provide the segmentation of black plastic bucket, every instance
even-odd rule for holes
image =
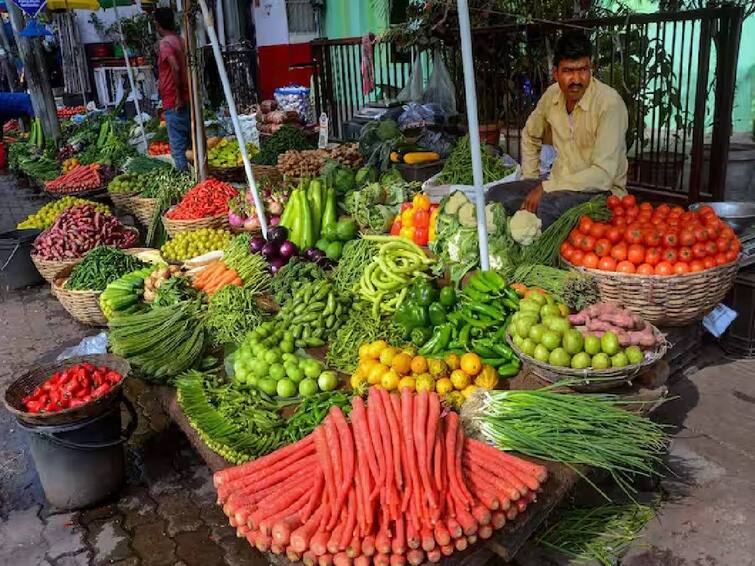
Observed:
[[[43,282],[42,278],[31,260],[31,251],[34,240],[40,234],[40,230],[27,229],[25,230],[14,230],[0,233],[0,287],[11,289],[17,289]]]
[[[111,409],[95,417],[81,421],[62,425],[47,426],[18,422],[19,426],[29,432],[31,453],[47,500],[58,509],[72,510],[83,508],[104,500],[119,490],[124,481],[125,467],[124,444],[136,428],[137,416],[132,404],[123,396],[121,400],[130,414],[130,421],[125,431],[121,431],[121,403],[114,403]]]

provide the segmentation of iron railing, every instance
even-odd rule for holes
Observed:
[[[256,49],[245,42],[224,47],[222,54],[234,98],[237,104],[244,107],[254,104],[258,102],[257,57]],[[202,54],[203,83],[209,100],[216,106],[224,102],[224,97],[218,73],[210,46],[206,46],[201,50]]]
[[[515,24],[473,30],[473,47],[480,123],[501,127],[501,147],[518,159],[520,128],[551,81],[549,60],[559,30],[580,26],[588,32],[595,46],[596,77],[617,89],[631,114],[627,142],[630,166],[628,184],[635,192],[678,201],[724,198],[736,70],[743,15],[741,7],[726,7],[671,13],[659,13],[554,23]],[[417,52],[401,53],[392,44],[379,42],[374,45],[375,90],[365,96],[362,90],[362,54],[361,37],[334,40],[320,39],[311,42],[315,67],[314,82],[316,112],[327,111],[335,137],[343,137],[355,112],[368,103],[392,97],[408,83]],[[439,48],[453,81],[459,113],[464,113],[463,84],[458,34],[442,41]],[[419,53],[426,81],[432,68],[432,53]]]

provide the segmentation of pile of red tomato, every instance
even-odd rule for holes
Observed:
[[[79,406],[102,396],[123,379],[122,375],[106,366],[97,367],[89,363],[81,363],[55,373],[29,395],[23,398],[22,402],[27,412],[32,413],[40,413],[55,412]]]
[[[561,256],[571,264],[588,268],[631,274],[670,276],[702,271],[737,261],[741,245],[733,230],[719,218],[711,207],[703,206],[695,211],[685,211],[682,207],[663,204],[656,207],[646,201],[638,205],[633,195],[609,197],[608,202],[613,217],[606,223],[596,222],[587,216],[581,217],[579,223],[560,247]]]

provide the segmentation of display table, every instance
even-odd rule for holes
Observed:
[[[473,545],[464,552],[458,552],[442,561],[442,564],[472,566],[485,564],[494,553],[505,561],[510,561],[550,514],[556,506],[560,504],[581,478],[579,473],[565,465],[549,462],[539,462],[549,469],[549,477],[535,504],[527,506],[524,512],[499,530],[495,531],[493,537],[482,544]],[[177,400],[175,388],[162,386],[155,388],[157,398],[170,417],[184,433],[189,441],[213,472],[232,466],[233,465],[214,452],[202,441],[185,416]],[[629,399],[647,401],[647,404],[633,405],[644,412],[651,412],[666,395],[666,387],[658,382],[665,382],[668,370],[660,368],[660,375],[648,375],[636,381],[636,385],[619,391]],[[519,375],[507,382],[510,389],[535,389],[547,385],[532,374],[522,371]],[[270,554],[269,558],[272,564],[291,564],[285,557]],[[640,382],[652,384],[653,389],[645,389]]]

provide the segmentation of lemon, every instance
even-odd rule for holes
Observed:
[[[383,376],[389,369],[388,367],[382,364],[378,363],[373,366],[368,375],[367,378],[370,385],[376,385],[380,383]]]
[[[368,357],[369,355],[369,350],[370,346],[369,343],[363,343],[359,348],[359,352],[358,350],[360,360],[362,360]]]
[[[480,356],[472,352],[468,352],[463,354],[460,361],[461,369],[466,373],[472,376],[476,376],[480,372],[482,368],[482,364]]]
[[[465,399],[462,393],[457,391],[452,391],[445,396],[445,400],[453,409],[459,410],[461,407]]]
[[[428,373],[422,373],[416,377],[415,387],[417,391],[435,391],[435,381],[432,376]]]
[[[450,380],[454,388],[461,391],[468,387],[472,382],[470,376],[461,369],[457,369],[451,373]]]
[[[398,386],[400,379],[400,377],[397,372],[391,369],[384,373],[381,379],[380,383],[383,388],[389,391],[395,390]]]
[[[391,347],[387,347],[381,351],[379,357],[380,363],[390,367],[394,358],[400,351],[396,348]]]
[[[415,391],[416,382],[415,378],[410,376],[404,376],[399,380],[398,387],[399,392],[405,388],[409,388],[411,391]]]
[[[383,340],[379,340],[370,344],[368,348],[369,356],[374,359],[378,359],[381,353],[384,349],[388,347],[388,344]]]
[[[411,365],[412,357],[408,354],[404,352],[400,352],[393,357],[391,364],[392,369],[401,375],[404,375],[409,373],[411,369]]]
[[[366,359],[359,362],[357,369],[359,371],[365,376],[369,376],[370,372],[373,367],[379,363],[375,360],[371,359]]]
[[[440,378],[436,383],[436,391],[439,395],[443,396],[449,393],[454,390],[454,385],[448,377]]]
[[[474,385],[470,385],[467,387],[461,392],[465,399],[468,399],[478,388],[478,386]]]
[[[429,372],[436,378],[440,377],[447,373],[448,369],[446,364],[443,360],[435,358],[428,360],[428,364]]]

